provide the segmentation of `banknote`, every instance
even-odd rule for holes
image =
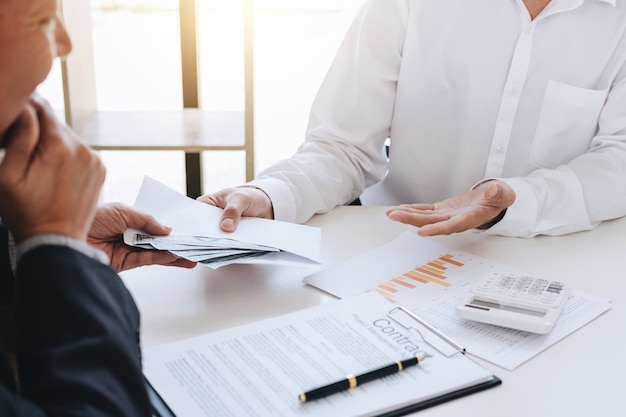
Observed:
[[[167,251],[179,257],[204,264],[215,268],[236,262],[240,262],[244,259],[260,256],[272,252],[276,252],[281,251],[276,248],[225,238],[217,238],[202,236],[181,236],[177,235],[159,236],[155,236],[146,234],[136,233],[133,237],[133,244],[139,247]]]

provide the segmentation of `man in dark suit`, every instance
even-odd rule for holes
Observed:
[[[122,233],[128,227],[141,229],[148,233],[162,235],[169,233],[169,229],[159,224],[152,218],[123,205],[95,206],[106,171],[99,158],[56,118],[48,104],[32,93],[46,77],[55,58],[69,53],[72,44],[57,16],[57,0],[0,0],[0,142],[5,154],[0,166],[0,340],[0,416],[151,416],[151,410],[142,374],[139,339],[139,314],[131,296],[115,272],[147,264],[158,264],[190,267],[194,264],[161,252],[141,251],[123,245]]]

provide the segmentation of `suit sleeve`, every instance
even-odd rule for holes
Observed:
[[[139,341],[139,313],[131,296],[116,273],[107,266],[72,249],[60,246],[41,246],[26,253],[20,260],[17,267],[16,338],[16,351],[22,397],[11,402],[7,414],[41,416],[150,416],[151,412],[142,374]]]

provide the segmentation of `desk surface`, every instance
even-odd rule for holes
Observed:
[[[528,417],[551,416],[619,416],[626,408],[626,218],[603,223],[596,230],[559,237],[542,236],[530,239],[521,239],[492,236],[471,232],[433,238],[442,243],[535,274],[564,281],[573,287],[610,298],[613,302],[612,309],[594,321],[511,372],[485,362],[479,361],[504,381],[499,387],[420,412],[419,416],[521,416]],[[142,340],[145,347],[193,336],[286,313],[326,302],[334,298],[319,290],[302,283],[302,278],[316,270],[311,268],[261,265],[232,265],[214,271],[201,265],[191,270],[153,266],[123,272],[122,277],[134,296],[142,314]],[[386,243],[404,231],[416,229],[387,220],[383,207],[362,207],[349,206],[338,208],[327,214],[316,216],[307,223],[322,228],[322,258],[324,266],[329,266]]]

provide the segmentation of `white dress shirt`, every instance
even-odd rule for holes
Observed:
[[[626,0],[554,0],[532,21],[522,0],[369,0],[357,15],[322,85],[312,107],[306,139],[294,156],[263,170],[251,184],[264,190],[273,201],[275,219],[302,223],[315,213],[324,212],[360,196],[364,204],[394,205],[405,203],[433,203],[463,192],[487,177],[505,180],[516,192],[516,200],[503,219],[486,233],[528,237],[540,234],[563,234],[595,227],[599,222],[626,215]],[[391,138],[389,160],[383,152],[386,138]]]

